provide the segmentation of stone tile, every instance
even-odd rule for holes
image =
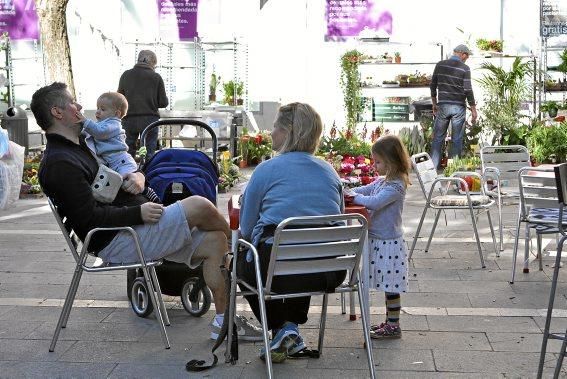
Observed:
[[[540,333],[540,329],[533,319],[528,317],[499,317],[477,316],[427,316],[427,320],[431,331],[450,331],[473,332],[512,332],[535,333]]]
[[[362,329],[362,325],[359,317],[355,322],[349,320],[348,314],[346,315],[328,315],[326,322],[326,334],[333,333],[334,329],[345,330],[353,330],[353,333]],[[416,316],[402,313],[401,318],[401,322],[403,325],[404,330],[428,330],[428,325],[426,316]],[[307,328],[318,330],[319,326],[319,315],[310,318],[306,324],[300,326],[300,330]],[[384,321],[385,317],[385,313],[383,312],[377,315],[373,314],[370,316],[372,324],[376,324]]]
[[[386,340],[374,340],[373,345],[375,349],[406,349],[411,350],[415,349],[419,350],[432,349],[456,351],[463,350],[479,350],[488,351],[492,349],[484,333],[450,332],[438,332],[424,331],[420,332],[408,331],[404,331],[402,339]]]
[[[31,321],[23,322],[19,320],[7,320],[1,322],[2,326],[0,329],[0,339],[23,339],[27,336],[43,324],[40,320],[35,322]],[[51,328],[54,329],[55,325]]]
[[[14,310],[14,306],[8,305],[0,305],[0,316],[2,316],[2,315],[12,311]]]
[[[487,336],[492,346],[494,351],[507,351],[530,352],[539,353],[541,350],[543,337],[543,333],[529,333],[525,332],[511,333],[500,333],[488,332]],[[547,352],[552,353],[558,353],[561,346],[561,341],[548,339]]]
[[[468,281],[470,280],[475,281],[482,281],[505,282],[507,283],[511,280],[512,270],[488,270],[457,270],[458,274],[461,280]],[[528,274],[522,274],[521,270],[516,272],[515,282],[529,282],[540,281],[545,282],[549,281],[549,277],[544,272],[536,271],[531,272]]]
[[[432,281],[436,280],[443,281],[457,281],[461,280],[458,274],[458,270],[450,269],[442,269],[420,268],[412,268],[409,274],[411,279],[419,281],[426,280]]]
[[[439,371],[451,371],[464,373],[468,372],[473,373],[480,373],[503,374],[507,377],[535,377],[537,370],[539,359],[539,353],[507,352],[462,351],[434,350],[433,353],[436,366]],[[555,367],[556,357],[552,354],[547,354],[545,368],[544,377],[551,377],[552,367]]]
[[[58,341],[54,352],[48,352],[51,340],[38,340],[4,339],[0,345],[0,359],[8,361],[18,361],[22,362],[29,361],[36,361],[45,362],[58,360],[69,348],[75,344],[75,341]]]
[[[499,308],[474,308],[448,308],[446,313],[450,316],[500,316]]]
[[[364,378],[369,377],[368,369],[364,370],[360,369],[347,370],[327,369],[297,369],[288,367],[289,361],[288,359],[285,363],[273,366],[274,377],[301,378],[339,379],[348,378]],[[267,376],[265,368],[261,371],[259,368],[245,366],[241,376],[242,379],[255,379]]]
[[[530,294],[522,294],[524,295],[516,294],[511,296],[508,294],[495,293],[493,294],[468,294],[472,307],[485,308],[511,308],[534,309],[540,309],[547,308],[548,298],[544,296],[534,296]]]
[[[94,323],[84,321],[79,323],[77,322],[73,323],[69,322],[66,328],[60,332],[59,340],[90,341],[138,341],[147,331],[150,327],[141,323],[124,324]],[[48,339],[52,338],[56,324],[54,323],[46,322],[27,335],[26,339]]]
[[[17,306],[13,311],[0,315],[0,321],[46,321],[56,323],[61,313],[61,308],[57,307],[43,307],[21,306]],[[72,308],[70,315],[68,325],[72,325],[76,323],[87,322],[100,322],[112,312],[112,309],[96,308],[92,309],[80,308]]]
[[[449,286],[445,281],[436,281],[420,280],[420,290],[423,292],[433,292],[438,294],[451,293],[487,293],[491,294],[495,292],[514,295],[514,291],[510,287],[510,285],[506,282],[478,281],[459,281],[451,282]]]
[[[564,333],[567,329],[567,318],[563,318],[553,317],[551,320],[551,326],[550,328],[551,332],[557,332]],[[534,320],[539,327],[542,332],[544,331],[545,325],[546,317],[542,317],[540,316],[538,317],[533,317]]]
[[[481,269],[480,262],[478,255],[467,259],[420,259],[420,253],[415,251],[413,259],[413,267],[421,269],[431,268],[432,269],[453,269],[460,270]],[[491,270],[500,269],[496,261],[485,259],[486,269]]]
[[[115,366],[114,364],[98,363],[78,363],[56,362],[0,362],[0,377],[5,378],[59,378],[63,379],[68,378],[76,378],[85,377],[87,372],[89,378],[106,378]]]
[[[240,378],[243,371],[243,367],[239,367],[228,364],[224,364],[224,360],[219,356],[220,361],[217,366],[207,371],[192,373],[188,373],[185,369],[185,364],[188,359],[177,364],[166,365],[144,364],[137,363],[135,364],[118,364],[107,377],[109,378],[122,379],[132,378],[133,379],[148,378],[175,379],[187,377],[234,378]],[[256,377],[261,377],[262,373],[258,372]]]
[[[22,286],[24,285],[13,283],[0,284],[0,296],[6,298],[15,298],[19,297],[26,298],[65,298],[69,285],[67,284],[49,284],[41,283],[41,285],[33,284]]]
[[[402,307],[454,307],[470,307],[471,305],[468,295],[464,293],[452,293],[440,295],[436,293],[406,293],[401,296]]]
[[[374,362],[376,369],[383,370],[429,371],[435,371],[431,350],[413,350],[381,349],[374,349],[373,354]],[[318,368],[351,369],[361,369],[367,366],[367,362],[366,353],[364,349],[329,348],[325,350],[321,359],[309,359],[307,368],[312,369]]]

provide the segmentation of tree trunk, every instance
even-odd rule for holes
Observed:
[[[67,5],[70,0],[35,0],[39,21],[45,67],[46,82],[50,83],[54,81],[59,81],[67,84],[72,95],[75,96],[75,91],[73,79],[70,50],[67,31],[66,14]]]

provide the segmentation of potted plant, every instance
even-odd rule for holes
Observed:
[[[209,86],[210,93],[209,94],[209,101],[211,102],[215,102],[216,100],[216,91],[218,83],[219,79],[220,81],[220,76],[216,77],[218,76],[213,72],[211,75]]]
[[[537,163],[560,163],[564,161],[567,155],[567,144],[564,143],[567,139],[567,122],[563,122],[558,125],[545,126],[545,125],[533,128],[527,139],[527,143],[530,154]]]
[[[401,63],[401,56],[399,52],[395,52],[394,56],[395,60],[395,63]]]
[[[237,98],[236,103],[236,105],[243,105],[243,98],[242,96],[244,92],[244,83],[240,81],[236,81],[235,84],[235,90]]]
[[[476,43],[479,50],[484,51],[502,52],[503,50],[503,41],[501,40],[489,40],[481,38],[482,39],[478,39]]]
[[[556,101],[546,101],[545,103],[541,104],[540,108],[540,112],[545,113],[546,111],[548,115],[551,119],[552,118],[556,117],[558,112],[559,107]]]
[[[346,130],[351,132],[355,127],[359,114],[363,109],[362,92],[360,84],[360,75],[358,67],[362,56],[362,53],[356,50],[350,50],[341,56],[341,69],[340,84],[343,92],[344,102],[344,107],[346,111]]]

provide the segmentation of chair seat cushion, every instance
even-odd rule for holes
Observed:
[[[445,195],[432,198],[430,203],[435,206],[468,206],[468,201],[466,195]],[[483,195],[469,195],[473,206],[477,206],[489,204],[491,201],[490,197]]]
[[[541,223],[557,225],[559,218],[559,208],[531,208],[527,217],[529,222],[536,223]],[[565,216],[563,219],[563,225],[567,224],[567,219]]]

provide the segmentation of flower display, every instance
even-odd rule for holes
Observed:
[[[344,187],[350,188],[368,184],[375,180],[378,174],[374,168],[372,160],[362,155],[355,156],[330,153],[323,158],[333,165],[333,168],[336,170],[340,177]]]
[[[263,131],[257,134],[250,134],[246,128],[244,128],[240,137],[239,140],[241,159],[249,163],[253,161],[260,161],[267,157],[271,157],[272,153],[272,142],[270,133],[266,131]]]

